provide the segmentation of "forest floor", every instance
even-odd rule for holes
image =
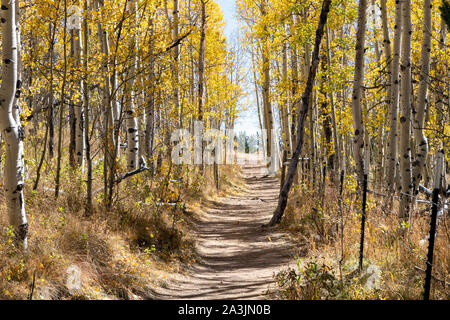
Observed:
[[[194,230],[198,255],[197,261],[182,274],[169,274],[162,286],[154,287],[152,299],[259,299],[266,298],[276,287],[274,275],[289,265],[296,265],[295,257],[301,247],[295,243],[287,233],[277,230],[263,230],[262,225],[269,221],[276,206],[279,193],[279,183],[278,178],[267,176],[263,166],[252,164],[246,164],[241,168],[246,187],[245,194],[230,196],[207,202],[203,213],[194,215]]]

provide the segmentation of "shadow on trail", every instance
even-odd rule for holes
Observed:
[[[274,274],[294,263],[293,258],[297,250],[286,234],[276,230],[262,230],[261,225],[269,221],[276,206],[279,190],[279,181],[275,178],[265,176],[261,167],[249,166],[243,166],[248,192],[243,195],[224,198],[217,201],[209,201],[205,206],[208,210],[204,217],[198,218],[192,216],[192,222],[195,227],[199,260],[190,267],[186,276],[180,275],[173,276],[164,284],[164,288],[154,288],[153,298],[160,299],[263,299],[268,289],[274,286]]]

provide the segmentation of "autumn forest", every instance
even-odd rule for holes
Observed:
[[[450,50],[447,37],[450,26],[450,1],[444,0],[82,0],[1,0],[0,135],[0,300],[182,300],[187,299],[330,300],[450,300],[449,290],[450,100]]]

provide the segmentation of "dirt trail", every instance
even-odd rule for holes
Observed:
[[[211,203],[208,207],[207,212],[198,223],[196,235],[197,241],[197,249],[201,258],[190,268],[188,276],[173,275],[168,279],[163,288],[156,288],[155,299],[264,299],[268,289],[275,287],[273,275],[290,264],[294,263],[294,246],[286,234],[278,231],[261,229],[261,225],[268,222],[276,206],[279,189],[279,183],[277,179],[266,176],[262,167],[248,164],[243,166],[243,173],[249,193],[237,196],[230,196]]]

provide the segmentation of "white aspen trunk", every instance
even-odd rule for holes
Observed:
[[[252,63],[252,68],[254,87],[255,90],[256,104],[258,116],[259,125],[261,132],[263,132],[265,115],[263,110],[261,110],[261,106],[258,87],[258,81],[256,71],[255,55],[258,55],[257,49],[254,45],[253,40],[252,41],[251,53]],[[261,138],[260,141],[261,145],[260,146],[263,155],[266,155],[265,139]],[[263,114],[262,118],[261,114]]]
[[[362,119],[361,102],[361,88],[363,83],[364,73],[364,55],[366,20],[367,0],[360,0],[358,8],[358,19],[356,39],[356,44],[355,67],[352,100],[352,106],[354,133],[354,141],[353,139],[355,165],[359,183],[362,185],[364,172],[364,159],[363,154],[364,150],[364,127]]]
[[[206,7],[205,0],[201,0],[201,15],[200,38],[200,42],[198,62],[198,118],[197,116],[198,121],[204,121],[203,115],[204,101],[205,97],[204,96],[205,87],[204,89],[204,75],[205,53],[205,46],[206,36],[205,32],[206,20]],[[203,155],[203,142],[200,142],[200,155],[201,163],[199,166],[201,176],[204,174]],[[203,124],[202,128],[206,128]],[[201,129],[201,134],[204,133]]]
[[[16,93],[14,97],[13,108],[13,117],[16,122],[20,127],[20,107],[19,103],[21,94],[22,84],[22,74],[23,70],[21,41],[20,24],[20,8],[19,1],[16,1],[14,5],[15,7],[15,31],[16,35],[17,53],[18,58],[17,65],[17,74]]]
[[[296,101],[297,97],[298,87],[299,83],[298,78],[299,78],[298,63],[298,58],[297,47],[295,41],[291,41],[290,48],[291,71],[292,73],[291,93],[292,101]],[[297,113],[298,103],[295,103],[290,106],[291,132],[291,142],[292,150],[297,143],[296,123],[297,125]],[[293,34],[293,29],[295,28],[297,19],[295,14],[292,14],[292,24],[291,37]],[[294,185],[298,185],[298,168],[294,177]]]
[[[101,67],[104,81],[101,85],[102,99],[102,103],[105,110],[104,141],[104,188],[106,193],[108,189],[107,186],[109,181],[108,176],[114,161],[113,155],[115,147],[114,148],[113,129],[113,121],[114,123],[111,99],[111,83],[109,67],[109,58],[110,54],[108,34],[107,30],[103,29],[99,20],[97,24],[97,29],[98,39],[100,46],[101,54],[102,52]],[[100,11],[104,3],[100,0],[96,0],[96,6],[98,11]]]
[[[128,147],[127,152],[127,167],[128,171],[133,171],[137,169],[139,148],[139,136],[137,116],[135,106],[135,95],[134,86],[136,74],[136,64],[137,64],[136,47],[137,43],[135,34],[130,38],[129,49],[131,52],[131,61],[130,70],[127,83],[127,90],[129,90],[126,101],[127,101],[126,111],[127,117],[126,121],[127,129],[127,142]],[[131,17],[133,17],[134,23],[136,23],[137,8],[137,4],[136,0],[130,0],[128,9]]]
[[[392,54],[388,20],[386,0],[380,0],[380,6],[382,27],[384,52],[387,74],[388,85],[387,92],[387,98],[386,96],[388,110],[386,112],[390,112],[391,107],[392,91]],[[378,183],[382,186],[382,179],[386,176],[386,172],[387,166],[386,167],[388,153],[386,149],[388,143],[387,134],[384,132],[382,144],[382,150],[383,152],[381,160],[380,173],[378,179],[379,179]],[[385,125],[388,115],[388,114],[383,114],[383,121]]]
[[[290,48],[291,58],[292,80],[292,99],[295,101],[298,90],[298,76],[299,78],[298,63],[297,48],[294,41]],[[292,146],[296,146],[296,125],[297,121],[296,110],[298,106],[297,104],[293,104],[291,111],[291,124]],[[292,15],[292,22],[294,28],[296,24],[296,19],[295,15]],[[294,178],[294,180],[297,179],[297,174]],[[297,181],[294,181],[294,184],[297,184]]]
[[[385,121],[385,115],[383,111],[383,119],[381,123],[378,127],[377,133],[376,142],[372,144],[373,148],[372,150],[373,160],[375,164],[374,181],[377,183],[382,180],[383,174],[383,168],[384,148],[383,141]],[[382,62],[382,52],[380,52],[378,39],[379,37],[379,30],[377,21],[376,8],[375,0],[372,0],[371,4],[372,10],[372,25],[374,46],[375,46],[376,59],[380,68],[383,68]],[[386,69],[389,73],[389,69],[390,59],[385,56]],[[376,110],[373,106],[372,111],[372,117],[375,122],[377,114]],[[387,96],[386,100],[389,100],[390,94],[390,87],[388,84],[387,91]],[[390,46],[386,45],[386,41],[383,41],[384,48],[389,47],[390,52]],[[383,39],[386,39],[384,32],[382,29],[383,33]],[[390,80],[389,75],[388,77],[388,83]],[[386,104],[389,106],[389,103]]]
[[[153,84],[154,80],[154,67],[153,44],[153,32],[154,28],[152,19],[150,19],[149,22],[150,35],[149,38],[149,49],[151,53],[149,64],[149,79],[151,87],[150,87],[147,105],[146,106],[146,112],[145,145],[145,151],[147,159],[149,162],[149,166],[153,169],[153,152],[154,130],[154,88]]]
[[[432,23],[431,10],[431,0],[423,0],[423,36],[421,54],[421,63],[419,83],[417,108],[415,113],[414,126],[414,134],[416,145],[416,156],[413,165],[413,188],[414,194],[418,194],[418,186],[422,179],[422,175],[428,156],[428,141],[424,133],[425,119],[425,112],[427,105],[427,95],[429,78],[430,64],[431,38]]]
[[[20,58],[18,54],[19,42],[16,31],[19,27],[19,21],[16,21],[16,4],[15,0],[1,0],[2,32],[2,83],[0,87],[0,129],[5,142],[5,152],[4,179],[6,203],[9,217],[9,222],[12,226],[18,242],[22,245],[24,250],[27,250],[28,223],[26,217],[23,190],[24,185],[23,174],[23,165],[24,161],[23,146],[23,139],[24,131],[19,122],[19,119],[14,119],[13,113],[17,116],[18,112],[13,112],[15,94],[20,85],[18,85],[18,59]]]
[[[179,100],[179,56],[180,52],[179,45],[176,45],[173,49],[173,98],[176,111],[177,110],[179,118],[179,127],[182,128],[182,113],[181,106]],[[173,42],[177,41],[179,37],[179,0],[173,0]]]
[[[82,81],[78,79],[77,84],[80,90],[79,95],[78,103],[77,101],[74,102],[75,130],[75,156],[76,164],[83,169],[84,165],[84,154],[85,150],[84,129],[84,119],[83,115],[84,111],[82,99],[84,90]],[[73,33],[74,37],[74,46],[75,64],[77,68],[81,68],[82,51],[81,30],[76,28]]]
[[[400,151],[401,201],[399,211],[399,219],[407,219],[410,211],[412,179],[411,164],[410,134],[411,132],[411,50],[411,36],[412,32],[411,15],[411,0],[405,0],[403,3],[402,12],[403,20],[401,64],[401,106],[400,129]]]
[[[398,124],[399,102],[399,96],[400,80],[399,76],[400,66],[400,49],[402,30],[402,2],[397,0],[395,7],[394,43],[393,46],[393,57],[391,67],[391,81],[392,85],[390,111],[390,127],[388,141],[388,148],[386,177],[387,187],[387,191],[392,194],[395,190],[396,178],[399,174],[397,170],[398,156]]]
[[[206,17],[206,13],[205,0],[201,0],[201,16],[200,39],[199,53],[198,64],[198,120],[203,122],[204,92],[204,75],[205,53],[205,44],[206,36],[205,31]]]
[[[262,57],[263,95],[262,93],[263,100],[263,104],[265,124],[265,128],[267,132],[266,143],[266,154],[269,159],[272,155],[272,139],[273,119],[273,115],[272,106],[270,100],[270,51],[268,43],[269,39],[267,32],[267,28],[265,25],[264,29],[264,33],[262,41],[263,42],[262,53]],[[263,18],[267,15],[266,8],[266,1],[264,0],[261,4],[261,14]],[[273,168],[274,163],[270,164],[273,172]]]
[[[391,74],[392,57],[392,53],[390,44],[391,44],[389,35],[388,22],[387,9],[386,0],[382,0],[380,1],[381,5],[381,11],[383,38],[385,61],[387,65],[388,79],[391,84],[391,80],[392,72]],[[388,93],[392,92],[391,91],[391,86],[389,86],[388,89]],[[387,100],[391,99],[391,96],[389,95]]]
[[[91,147],[89,130],[90,126],[89,101],[89,94],[88,85],[89,81],[88,77],[89,66],[88,62],[89,52],[89,32],[90,34],[89,25],[87,19],[90,10],[88,0],[84,0],[84,7],[83,36],[84,46],[83,53],[84,57],[83,62],[83,70],[85,74],[83,81],[83,96],[84,118],[84,126],[85,152],[87,172],[86,181],[86,204],[85,211],[87,215],[91,214],[92,210],[92,173],[93,171],[91,153]]]
[[[285,43],[282,50],[282,75],[283,91],[282,96],[283,94],[283,100],[281,108],[282,118],[282,132],[284,144],[284,148],[287,152],[287,158],[291,158],[292,154],[291,133],[290,135],[288,115],[289,111],[288,86],[288,78],[287,55],[287,44]]]

